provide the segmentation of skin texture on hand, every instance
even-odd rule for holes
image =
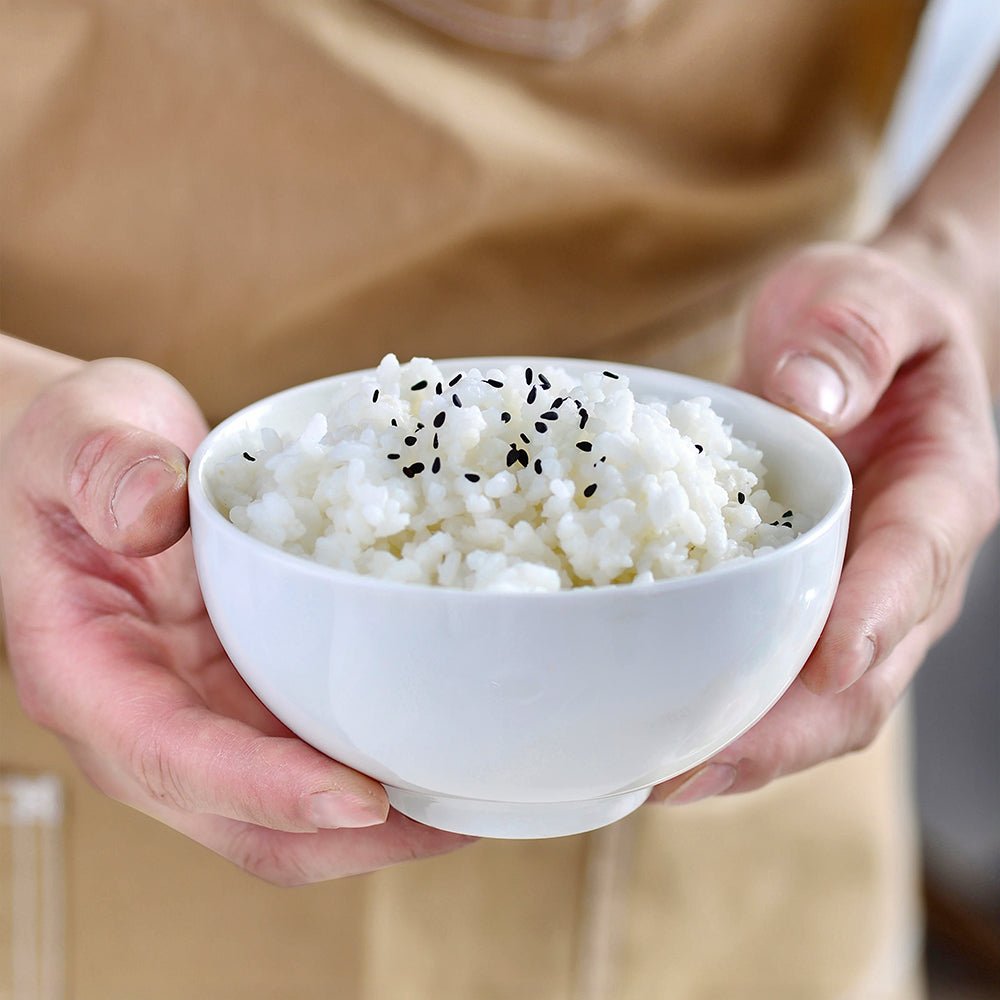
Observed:
[[[869,745],[910,681],[928,649],[957,618],[974,554],[998,517],[997,446],[987,383],[1000,387],[1000,71],[998,67],[928,176],[872,247],[833,245],[806,248],[777,270],[763,286],[750,313],[739,385],[810,418],[834,437],[848,459],[856,481],[847,561],[828,624],[804,670],[783,698],[761,722],[707,765],[654,789],[654,799],[683,803],[726,791],[748,791],[780,776]]]
[[[715,794],[754,790],[774,779],[869,745],[912,679],[929,647],[958,616],[974,555],[1000,514],[997,442],[975,318],[943,283],[878,249],[830,243],[802,250],[768,279],[750,312],[738,385],[798,412],[830,433],[849,461],[855,484],[847,559],[829,620],[812,655],[791,688],[765,718],[706,765],[657,787],[652,798],[682,804]]]
[[[299,740],[265,709],[237,674],[213,631],[200,595],[187,528],[186,461],[207,429],[188,393],[165,373],[137,361],[109,360],[81,366],[40,393],[6,437],[0,457],[0,569],[11,662],[20,699],[30,718],[58,734],[95,787],[184,833],[251,872],[277,884],[294,885],[365,872],[400,861],[441,853],[471,840],[425,827],[389,810],[382,785],[331,760]]]

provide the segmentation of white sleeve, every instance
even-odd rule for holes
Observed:
[[[945,146],[977,96],[1000,58],[1000,4],[993,0],[930,0],[922,20],[911,59],[903,79],[887,129],[880,164],[883,188],[893,205],[898,205],[916,188]]]

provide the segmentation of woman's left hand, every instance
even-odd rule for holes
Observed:
[[[999,517],[998,450],[987,381],[974,316],[943,281],[888,252],[854,245],[822,244],[801,251],[768,278],[750,310],[738,385],[808,417],[832,436],[851,465],[855,486],[847,559],[829,620],[810,658],[786,694],[758,724],[708,762],[655,788],[652,799],[682,804],[725,792],[742,792],[871,744],[910,682],[928,649],[957,619],[974,555]]]

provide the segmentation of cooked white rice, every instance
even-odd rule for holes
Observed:
[[[771,499],[765,488],[762,452],[733,436],[705,397],[669,404],[637,401],[626,377],[597,370],[578,379],[559,367],[466,370],[457,382],[428,359],[418,358],[402,366],[389,354],[374,375],[362,377],[334,395],[326,412],[314,415],[298,434],[280,435],[270,428],[247,433],[237,452],[210,470],[210,484],[218,505],[236,526],[263,542],[341,570],[404,582],[493,591],[550,591],[572,587],[649,582],[694,574],[733,560],[754,556],[790,541],[804,526],[801,518]]]

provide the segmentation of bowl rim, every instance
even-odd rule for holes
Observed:
[[[665,578],[646,583],[608,584],[563,588],[553,591],[505,591],[481,590],[390,580],[332,567],[262,542],[237,527],[211,502],[205,484],[206,466],[210,452],[231,426],[247,418],[253,411],[326,384],[375,374],[377,366],[326,376],[277,391],[246,405],[211,428],[191,456],[188,472],[189,504],[234,543],[255,550],[259,556],[289,567],[293,571],[352,586],[370,587],[382,592],[410,595],[436,593],[457,600],[501,600],[511,603],[520,600],[588,600],[599,596],[647,594],[710,585],[712,580],[748,572],[782,560],[788,560],[838,526],[849,513],[853,490],[851,471],[840,449],[823,431],[793,412],[740,389],[666,369],[595,359],[526,355],[505,355],[435,359],[437,367],[503,367],[517,364],[604,367],[631,376],[664,376],[680,386],[686,397],[724,395],[749,408],[775,411],[798,427],[798,432],[812,439],[813,446],[826,450],[839,474],[838,500],[811,526],[787,544],[760,555],[731,561],[689,576]],[[196,533],[192,516],[192,534]]]

